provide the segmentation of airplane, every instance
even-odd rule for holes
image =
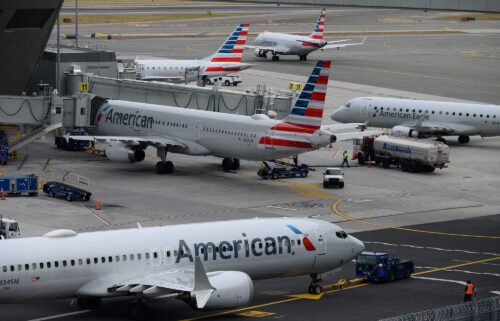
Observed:
[[[326,8],[322,8],[312,33],[308,36],[303,36],[283,33],[265,32],[259,34],[256,38],[253,45],[248,45],[244,48],[254,50],[255,56],[262,58],[266,58],[269,51],[272,55],[272,61],[279,61],[279,55],[298,55],[300,61],[307,61],[307,55],[316,50],[335,49],[340,49],[350,46],[363,45],[366,40],[366,36],[360,43],[343,43],[352,39],[347,39],[332,41],[328,41],[324,40],[323,36],[326,13]]]
[[[337,269],[349,262],[364,250],[364,244],[334,224],[320,220],[304,218],[257,218],[251,219],[185,224],[157,227],[137,228],[81,233],[65,229],[51,231],[40,237],[32,237],[0,241],[0,303],[17,303],[70,298],[74,298],[81,309],[98,310],[104,298],[123,296],[134,296],[137,300],[129,306],[129,315],[135,319],[147,312],[146,302],[151,299],[172,297],[182,300],[197,310],[226,309],[244,306],[251,302],[254,293],[253,280],[303,275],[311,275],[309,293],[321,294],[321,274]]]
[[[322,118],[331,65],[331,61],[318,61],[289,115],[282,120],[274,120],[260,113],[250,116],[223,113],[117,100],[109,100],[100,107],[96,117],[96,127],[89,136],[69,136],[76,140],[95,140],[106,144],[105,153],[109,160],[123,162],[139,162],[144,160],[146,147],[153,146],[161,160],[156,165],[157,174],[173,173],[174,167],[172,162],[166,160],[167,152],[204,156],[209,155],[223,158],[222,167],[225,171],[240,169],[240,158],[248,160],[270,160],[288,157],[316,149],[339,140],[345,140],[365,136],[360,132],[335,133],[336,128],[346,129],[344,124],[336,127],[332,125],[322,126]],[[354,128],[358,124],[353,124],[350,128]]]
[[[195,81],[199,78],[205,80],[210,77],[221,76],[250,68],[251,64],[241,62],[244,48],[249,28],[249,24],[239,24],[218,50],[212,55],[200,60],[151,59],[136,59],[135,62],[138,70],[139,78],[146,81],[153,80],[180,83],[184,82]]]
[[[496,105],[446,102],[379,97],[358,97],[351,100],[336,110],[331,116],[333,120],[344,123],[357,122],[364,123],[368,126],[383,128],[392,128],[392,135],[421,138],[434,137],[441,141],[446,142],[443,136],[458,136],[458,143],[463,144],[469,143],[471,135],[478,135],[482,137],[493,136],[500,136],[500,106]]]

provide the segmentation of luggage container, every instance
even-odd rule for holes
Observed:
[[[34,196],[38,195],[38,177],[32,174],[30,175],[8,176],[0,176],[0,190],[4,191],[6,195],[16,196],[25,195]]]

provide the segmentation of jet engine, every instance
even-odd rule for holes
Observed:
[[[399,126],[394,126],[392,129],[392,134],[393,136],[402,137],[410,137],[417,138],[420,136],[419,135],[418,131],[412,128],[405,126],[397,125]]]
[[[251,279],[246,273],[237,271],[226,271],[222,272],[216,272],[207,274],[210,283],[215,289],[202,310],[225,309],[235,308],[244,306],[251,302],[254,292],[253,283]],[[194,307],[196,306],[195,297],[191,297],[190,304]]]
[[[259,49],[255,49],[254,53],[256,57],[262,58],[266,58],[267,56],[266,51]]]
[[[145,150],[138,148],[130,148],[126,147],[123,143],[119,142],[111,142],[106,145],[105,152],[107,158],[113,161],[120,162],[131,162],[131,163],[143,161],[145,157]]]

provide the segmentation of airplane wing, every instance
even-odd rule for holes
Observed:
[[[344,40],[340,40],[328,42],[328,44],[321,48],[321,50],[330,49],[339,49],[344,48],[349,46],[353,46],[362,45],[364,44],[367,38],[367,36],[365,36],[363,40],[361,42],[355,43],[339,43],[342,42],[350,40],[348,39]]]
[[[279,54],[285,54],[288,50],[288,48],[276,46],[261,46],[245,45],[245,49],[251,50],[255,50],[257,49],[266,52],[266,53],[270,51],[271,52]]]
[[[385,133],[381,130],[375,130],[371,131],[367,131],[351,132],[338,133],[334,133],[337,142],[340,141],[344,141],[353,139],[358,138],[362,138],[368,136],[372,136],[379,135]]]
[[[165,136],[67,136],[70,138],[76,140],[83,140],[87,141],[91,140],[95,140],[102,143],[106,143],[114,141],[117,142],[122,142],[125,146],[130,147],[141,145],[150,145],[156,147],[174,146],[184,148],[187,146],[183,143],[175,139]]]
[[[332,133],[339,130],[352,129],[362,129],[366,127],[367,126],[363,123],[348,123],[344,124],[339,124],[323,125],[322,124],[321,129],[324,130],[332,132]]]
[[[405,123],[400,126],[405,126],[416,129],[419,133],[430,134],[451,135],[470,132],[474,132],[476,130],[472,126],[461,124],[446,123],[442,123],[426,121],[423,121],[416,124],[414,123]]]

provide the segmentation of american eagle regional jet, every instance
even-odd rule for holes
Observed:
[[[309,293],[321,293],[320,274],[336,269],[349,262],[364,250],[364,244],[335,225],[321,220],[290,218],[240,220],[94,232],[78,233],[71,230],[56,230],[39,237],[4,240],[0,241],[0,303],[26,302],[75,297],[80,308],[95,310],[100,307],[102,298],[122,296],[134,296],[137,301],[130,304],[128,311],[133,318],[141,319],[146,309],[145,302],[157,296],[178,298],[197,309],[228,309],[247,305],[252,299],[254,293],[253,280],[268,278],[303,275],[311,275]]]
[[[135,59],[138,71],[141,80],[153,80],[180,83],[186,81],[196,81],[199,77],[203,80],[210,77],[221,76],[251,68],[251,64],[241,62],[248,31],[250,24],[239,24],[218,50],[215,54],[200,60],[153,59]]]
[[[174,169],[173,163],[166,160],[167,152],[204,156],[209,155],[223,158],[222,166],[225,171],[239,169],[241,159],[261,161],[288,157],[316,149],[339,140],[346,140],[371,134],[371,132],[360,132],[334,133],[336,129],[354,128],[359,124],[345,124],[322,126],[322,119],[330,70],[331,61],[318,61],[289,115],[282,120],[273,120],[262,114],[247,116],[126,101],[110,100],[103,104],[97,114],[96,127],[91,136],[69,136],[76,140],[96,140],[106,144],[105,154],[111,161],[130,162],[139,162],[145,159],[145,147],[154,146],[161,160],[156,165],[157,174],[173,173]]]
[[[307,61],[307,55],[316,50],[335,49],[339,49],[351,46],[361,45],[365,43],[366,37],[360,43],[343,43],[352,39],[347,39],[332,41],[326,41],[323,37],[326,14],[326,9],[322,8],[312,33],[308,36],[303,36],[283,33],[265,32],[259,34],[256,38],[253,45],[248,45],[244,48],[254,50],[255,56],[262,58],[267,58],[267,54],[271,53],[272,57],[272,61],[279,61],[279,55],[295,55],[299,56],[300,61]]]

